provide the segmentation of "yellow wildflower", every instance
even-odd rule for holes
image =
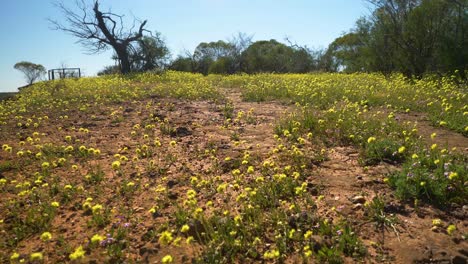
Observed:
[[[78,246],[80,247],[76,248],[74,252],[69,255],[70,260],[76,260],[84,257],[85,253],[85,251],[84,251],[82,246]]]
[[[44,241],[47,241],[51,239],[52,237],[51,233],[49,232],[45,232],[41,234],[40,239]]]

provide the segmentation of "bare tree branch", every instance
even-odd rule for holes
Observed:
[[[100,7],[99,0],[94,0],[93,6],[88,6],[84,0],[75,0],[77,11],[65,6],[63,2],[55,2],[55,6],[64,14],[65,18],[64,24],[55,20],[49,19],[53,29],[63,31],[77,38],[77,43],[79,43],[91,53],[97,53],[106,50],[110,47],[112,47],[120,61],[122,73],[126,73],[130,71],[129,54],[131,43],[142,38],[144,32],[150,32],[145,29],[148,20],[139,23],[138,31],[134,31],[137,19],[134,19],[132,27],[128,30],[124,28],[123,15],[116,14],[110,11],[106,12],[101,12]]]

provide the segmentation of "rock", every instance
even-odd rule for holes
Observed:
[[[443,250],[440,251],[436,253],[438,254],[436,254],[437,256],[446,257],[448,255],[447,251]]]
[[[152,212],[152,217],[155,218],[162,216],[162,215],[157,209],[153,214]]]
[[[144,209],[143,207],[136,207],[134,208],[133,209],[135,213],[145,210]]]
[[[196,219],[194,221],[193,219],[189,221],[188,226],[190,227],[188,232],[186,233],[190,236],[192,236],[196,239],[200,237],[201,237],[202,233],[205,233],[206,231],[206,230],[201,221]]]
[[[364,197],[360,195],[356,195],[358,196],[354,196],[351,200],[354,204],[360,203],[362,204],[366,202],[366,201],[365,197]]]
[[[172,200],[176,200],[177,199],[179,195],[177,193],[170,191],[168,194],[168,198]]]
[[[142,255],[149,254],[153,254],[157,252],[157,249],[153,248],[152,248],[143,247],[139,249],[139,254]]]
[[[221,144],[218,148],[221,149],[230,149],[231,148],[229,144],[229,143],[224,142],[222,143]]]
[[[288,219],[288,223],[292,228],[301,229],[314,225],[318,222],[318,220],[316,216],[310,213],[304,211],[302,212],[297,214],[291,215]]]
[[[188,128],[184,127],[179,127],[174,130],[176,131],[173,131],[169,134],[173,137],[183,137],[187,136],[192,135],[192,133]]]
[[[359,210],[363,208],[363,205],[360,203],[355,204],[352,208],[354,209],[352,210]]]
[[[452,264],[466,264],[467,262],[467,258],[460,256],[456,256],[452,258]]]
[[[99,126],[95,123],[91,122],[85,122],[81,124],[80,127],[87,128],[95,127]]]
[[[329,238],[317,235],[312,235],[310,239],[312,243],[311,244],[313,245],[313,249],[316,253],[317,252],[325,246],[329,248],[331,245],[332,244]]]
[[[405,215],[407,215],[407,214],[403,205],[392,203],[388,204],[387,203],[384,207],[384,212],[389,213],[397,213]]]
[[[288,225],[293,228],[296,229],[297,227],[297,216],[295,215],[291,215],[288,219]]]
[[[466,257],[468,257],[468,250],[464,249],[459,249],[458,252]]]
[[[174,186],[178,184],[178,182],[174,180],[169,180],[167,183],[167,187],[170,189],[174,187]]]
[[[315,196],[319,194],[319,186],[311,182],[308,182],[307,185],[307,190],[311,196],[312,195]]]

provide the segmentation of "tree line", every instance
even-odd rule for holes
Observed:
[[[330,71],[342,70],[346,72],[355,72],[360,71],[389,73],[394,72],[401,72],[408,76],[420,77],[427,73],[435,73],[440,74],[458,72],[466,80],[466,74],[468,58],[468,0],[368,0],[375,8],[370,16],[361,18],[356,22],[354,27],[351,31],[336,39],[329,46],[325,56],[327,60],[326,65]]]
[[[98,53],[111,48],[114,52],[115,65],[105,67],[98,75],[116,73],[124,73],[150,71],[162,71],[167,69],[205,74],[224,74],[269,72],[284,73],[303,73],[316,71],[331,72],[380,72],[386,74],[400,72],[409,77],[421,77],[425,74],[451,74],[458,73],[459,77],[466,79],[468,55],[468,0],[364,0],[374,8],[369,16],[359,18],[351,30],[335,39],[327,48],[317,50],[291,43],[287,38],[284,44],[274,39],[268,40],[252,41],[252,36],[240,33],[228,40],[222,40],[200,43],[192,53],[187,52],[171,60],[171,54],[160,32],[151,32],[146,27],[147,21],[134,20],[132,28],[125,27],[124,16],[108,11],[102,11],[99,0],[94,0],[91,6],[84,0],[76,0],[76,6],[73,10],[61,2],[57,2],[57,7],[65,16],[64,22],[50,20],[55,29],[71,34],[91,53]],[[43,71],[30,63],[31,76]],[[26,63],[23,63],[16,68],[24,72]],[[38,77],[28,78],[28,82],[33,81]]]
[[[244,50],[236,49],[237,41],[226,42],[222,41],[199,44],[192,56],[180,56],[168,67],[177,70],[205,73],[230,73],[243,72],[247,73],[266,72],[293,72],[298,73],[314,71],[339,72],[381,72],[385,74],[400,72],[409,77],[421,77],[425,74],[449,74],[458,73],[461,78],[466,79],[468,59],[468,0],[367,0],[374,8],[370,16],[358,19],[350,31],[337,38],[324,50],[313,50],[294,44],[286,45],[275,40],[251,42]]]

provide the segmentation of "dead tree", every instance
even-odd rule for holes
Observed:
[[[119,61],[121,73],[125,74],[130,72],[131,68],[130,57],[129,51],[132,43],[142,38],[145,31],[145,27],[147,20],[138,23],[140,24],[137,31],[134,31],[135,25],[138,21],[134,19],[132,27],[128,30],[124,29],[123,15],[118,15],[111,12],[103,12],[100,10],[99,1],[95,0],[92,8],[87,6],[84,0],[75,0],[79,11],[75,11],[67,7],[61,2],[55,3],[65,16],[65,24],[59,22],[55,20],[49,20],[53,25],[54,29],[66,32],[78,38],[77,42],[81,44],[92,53],[99,53],[111,47],[114,49]]]

